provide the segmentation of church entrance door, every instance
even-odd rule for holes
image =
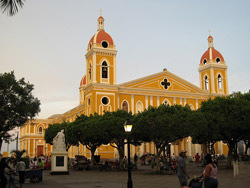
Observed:
[[[42,146],[38,145],[37,148],[37,157],[42,156],[40,155],[44,155],[43,151],[43,147],[45,146]]]

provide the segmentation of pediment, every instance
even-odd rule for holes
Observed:
[[[134,80],[121,84],[118,86],[122,87],[134,89],[142,89],[160,91],[182,92],[188,93],[207,94],[207,92],[203,90],[199,87],[183,79],[168,71],[164,71],[155,74],[144,77]]]

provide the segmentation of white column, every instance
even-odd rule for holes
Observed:
[[[198,102],[198,99],[196,99],[196,111],[199,107]]]
[[[199,71],[200,83],[200,88],[203,89],[204,89],[202,85],[203,81],[202,77],[200,72]]]
[[[225,79],[222,81],[224,81],[223,86],[224,84],[224,88],[226,85],[226,89],[225,87],[224,90],[226,93],[227,94],[229,94],[228,85],[228,81],[227,70],[225,70]]]
[[[174,97],[174,106],[176,103],[176,97]]]
[[[184,98],[184,107],[186,104],[186,98]]]
[[[119,92],[117,95],[117,109],[120,109],[120,103],[119,96]]]
[[[134,94],[132,94],[131,97],[131,108],[132,114],[136,113],[134,111]]]
[[[180,98],[180,105],[182,105],[182,98]]]
[[[215,93],[215,87],[214,74],[214,69],[213,68],[209,69],[211,70],[210,74],[211,82],[211,93]]]
[[[93,78],[93,82],[96,83],[96,65],[97,67],[96,58],[96,52],[93,52],[93,75],[92,73]]]
[[[116,55],[113,55],[113,75],[114,79],[113,83],[116,84]]]
[[[153,96],[150,96],[150,105],[153,106]]]
[[[146,95],[145,98],[145,109],[149,108],[148,107],[148,95]]]
[[[157,96],[157,108],[160,104],[160,98],[161,97]]]

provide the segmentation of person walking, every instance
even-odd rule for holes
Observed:
[[[185,160],[186,156],[186,152],[188,151],[181,150],[179,154],[180,158],[179,156],[178,164],[177,175],[179,179],[180,187],[183,188],[183,185],[187,185],[188,184],[187,179],[189,179],[190,178],[187,172]]]
[[[200,182],[204,182],[204,187],[207,188],[217,188],[218,186],[218,181],[216,175],[217,177],[217,168],[216,164],[212,161],[212,158],[210,154],[208,154],[203,158],[206,160],[206,164],[207,164],[203,172],[202,179],[201,178]]]
[[[135,169],[139,168],[137,167],[138,155],[137,157],[136,152],[134,156]]]
[[[199,167],[200,157],[198,152],[195,156],[195,162],[197,166],[198,167]]]
[[[16,169],[19,174],[19,181],[22,185],[23,184],[25,179],[24,180],[26,166],[25,161],[24,163],[23,159],[22,157],[18,163],[17,161],[16,168]]]

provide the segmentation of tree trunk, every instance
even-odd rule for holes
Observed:
[[[0,139],[0,151],[1,153],[1,149],[3,141],[1,137]]]
[[[119,168],[122,169],[124,168],[123,164],[124,152],[124,145],[119,147],[118,146],[119,158]]]
[[[96,152],[96,147],[91,147],[91,162],[90,166],[93,167],[94,167],[95,163],[96,164],[94,156],[95,150]]]
[[[233,158],[232,154],[233,152],[233,148],[234,146],[232,144],[228,144],[229,149],[228,154],[227,168],[232,168],[232,163],[231,165],[232,161],[232,156]]]
[[[245,141],[244,140],[245,144],[245,152],[244,150],[245,156],[247,156],[247,152],[249,148],[249,142]],[[0,149],[0,151],[1,151],[1,150]]]

